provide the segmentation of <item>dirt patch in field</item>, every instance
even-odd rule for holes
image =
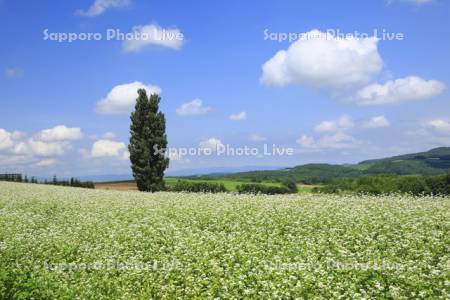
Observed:
[[[136,183],[132,182],[123,182],[121,183],[95,183],[95,189],[111,190],[126,191],[137,191],[137,188]]]

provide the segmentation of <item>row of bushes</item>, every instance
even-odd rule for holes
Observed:
[[[242,184],[237,186],[237,193],[256,194],[284,194],[295,193],[299,190],[297,190],[296,182],[291,180],[287,180],[282,182],[281,186],[272,186],[261,184],[255,184],[251,183],[247,184]],[[175,184],[170,186],[167,188],[169,191],[182,192],[194,192],[215,193],[228,192],[224,185],[220,183],[204,182],[195,182],[183,180],[178,180]]]
[[[195,192],[214,193],[227,192],[227,190],[223,184],[216,183],[202,182],[192,182],[180,180],[173,185],[168,187],[168,190],[173,191],[180,192],[184,191],[185,192]]]
[[[402,193],[406,193],[414,195],[450,195],[450,173],[449,175],[427,176],[404,176],[390,175],[368,176],[362,177],[355,179],[338,179],[323,187],[313,189],[312,191],[324,193],[336,193],[349,192],[379,195],[380,194]]]
[[[271,195],[278,194],[284,194],[297,193],[298,191],[297,186],[295,181],[291,180],[286,180],[281,183],[281,186],[272,186],[261,184],[256,184],[252,183],[248,184],[242,184],[237,186],[238,193],[255,194],[267,194]]]

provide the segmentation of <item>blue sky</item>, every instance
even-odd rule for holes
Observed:
[[[250,1],[161,1],[119,0],[53,1],[20,1],[0,0],[0,57],[0,170],[15,171],[44,176],[58,173],[62,176],[130,173],[126,147],[128,141],[129,113],[134,98],[126,95],[141,85],[161,92],[161,110],[166,114],[169,145],[173,147],[208,148],[225,145],[236,148],[247,146],[262,150],[264,144],[294,150],[294,155],[249,155],[245,156],[215,155],[173,155],[170,170],[248,166],[288,166],[311,162],[350,163],[365,159],[423,150],[439,146],[450,146],[450,105],[448,89],[450,71],[450,2],[442,0],[307,1],[259,1],[257,5]],[[144,41],[106,40],[107,29],[129,32],[168,32],[182,34],[182,38],[150,38]],[[326,33],[330,29],[347,34],[366,33],[372,37],[374,30],[404,34],[403,40],[385,40],[341,38]],[[46,33],[101,33],[101,40],[60,42],[44,38]],[[320,35],[316,40],[279,41],[268,39],[266,33],[306,33],[314,31]]]

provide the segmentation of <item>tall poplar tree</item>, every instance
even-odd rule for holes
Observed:
[[[128,147],[130,154],[131,166],[133,174],[139,190],[153,192],[163,190],[164,186],[163,175],[169,164],[169,159],[165,157],[165,150],[167,146],[166,126],[165,117],[163,113],[159,111],[159,104],[161,99],[158,94],[153,94],[148,97],[145,89],[139,89],[135,107],[135,111],[131,113],[130,138],[130,142]]]

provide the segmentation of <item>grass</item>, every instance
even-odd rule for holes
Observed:
[[[450,198],[397,196],[369,197],[304,194],[300,195],[262,196],[224,194],[146,193],[108,191],[0,182],[0,299],[173,299],[177,298],[272,299],[288,298],[345,299],[448,299],[450,295],[448,287],[450,256]]]

